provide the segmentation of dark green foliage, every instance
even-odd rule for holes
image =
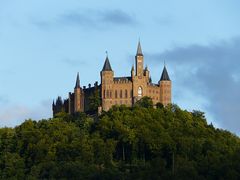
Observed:
[[[213,128],[212,124],[208,125],[203,112],[197,111],[189,112],[182,110],[177,105],[170,105],[165,108],[159,104],[155,110],[148,98],[144,98],[137,106],[130,108],[123,106],[115,106],[107,112],[105,112],[96,120],[83,113],[77,114],[73,116],[63,113],[58,114],[55,118],[47,120],[36,121],[28,120],[16,128],[4,128],[0,129],[0,179],[144,179],[240,179],[240,139],[236,136],[227,131]]]
[[[147,108],[152,108],[153,106],[153,102],[151,98],[146,96],[140,99],[140,100],[136,102],[135,106],[137,106]]]
[[[90,95],[89,100],[89,112],[92,113],[97,113],[98,111],[98,107],[100,106],[101,102],[100,96],[99,92],[100,93],[98,89],[95,89],[93,93]]]
[[[156,105],[157,108],[163,108],[165,106],[161,103],[159,101]]]

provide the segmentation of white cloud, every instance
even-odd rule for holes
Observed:
[[[31,107],[23,105],[13,105],[1,106],[0,109],[0,127],[5,127],[5,126],[9,127],[13,127],[20,124],[26,120],[27,119],[31,119],[35,120],[46,119],[51,117],[51,101],[49,100],[45,100],[47,101],[43,101],[38,105],[34,107]]]

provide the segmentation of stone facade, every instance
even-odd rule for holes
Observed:
[[[82,89],[80,85],[79,74],[77,76],[76,84],[74,89],[74,93],[69,92],[69,98],[63,101],[59,96],[55,103],[54,101],[52,107],[53,111],[53,115],[59,112],[63,111],[72,114],[78,112],[87,112],[90,108],[90,99],[91,95],[95,92],[99,93],[100,103],[99,110],[107,111],[114,105],[125,105],[130,107],[144,96],[147,96],[151,98],[154,104],[161,103],[165,106],[171,103],[171,96],[172,85],[165,65],[160,79],[157,84],[152,83],[149,70],[146,66],[144,69],[144,56],[142,52],[141,46],[139,42],[135,59],[135,67],[136,68],[132,67],[131,72],[131,76],[127,77],[114,77],[114,71],[112,70],[108,56],[107,56],[102,70],[100,73],[101,81],[100,85],[96,82],[92,88],[90,84],[86,89],[85,85]]]

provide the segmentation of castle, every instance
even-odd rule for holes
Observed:
[[[171,103],[171,91],[172,87],[170,79],[165,65],[164,66],[160,80],[157,84],[152,83],[149,70],[148,71],[147,65],[144,69],[144,56],[142,52],[140,41],[138,44],[137,51],[135,58],[135,69],[133,65],[131,72],[131,76],[125,77],[114,77],[114,72],[111,67],[109,59],[107,54],[102,71],[100,72],[101,82],[100,86],[97,81],[92,88],[89,83],[88,87],[85,86],[81,87],[80,84],[79,74],[77,74],[76,84],[73,93],[69,92],[69,96],[68,99],[64,100],[60,97],[57,98],[56,102],[53,102],[52,107],[54,117],[58,112],[65,112],[71,114],[79,112],[90,112],[94,107],[97,112],[107,111],[114,105],[125,105],[131,107],[139,100],[146,95],[152,99],[154,105],[161,103],[165,106]]]

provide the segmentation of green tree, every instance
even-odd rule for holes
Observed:
[[[162,108],[153,108],[149,99],[144,97],[135,107],[115,106],[108,111],[103,113],[99,116],[94,118],[84,113],[80,113],[73,115],[63,114],[59,114],[54,118],[47,120],[34,121],[30,119],[15,128],[0,128],[0,179],[240,179],[240,167],[239,163],[240,159],[240,138],[228,131],[215,128],[212,124],[208,124],[203,112],[197,111],[189,112],[180,108],[176,105],[172,104]]]
[[[92,112],[96,113],[98,110],[98,108],[101,104],[100,93],[98,89],[95,89],[92,93],[89,98],[89,111]]]
[[[146,96],[142,98],[138,101],[137,100],[136,106],[138,106],[146,108],[152,108],[153,107],[153,103],[151,98]]]

